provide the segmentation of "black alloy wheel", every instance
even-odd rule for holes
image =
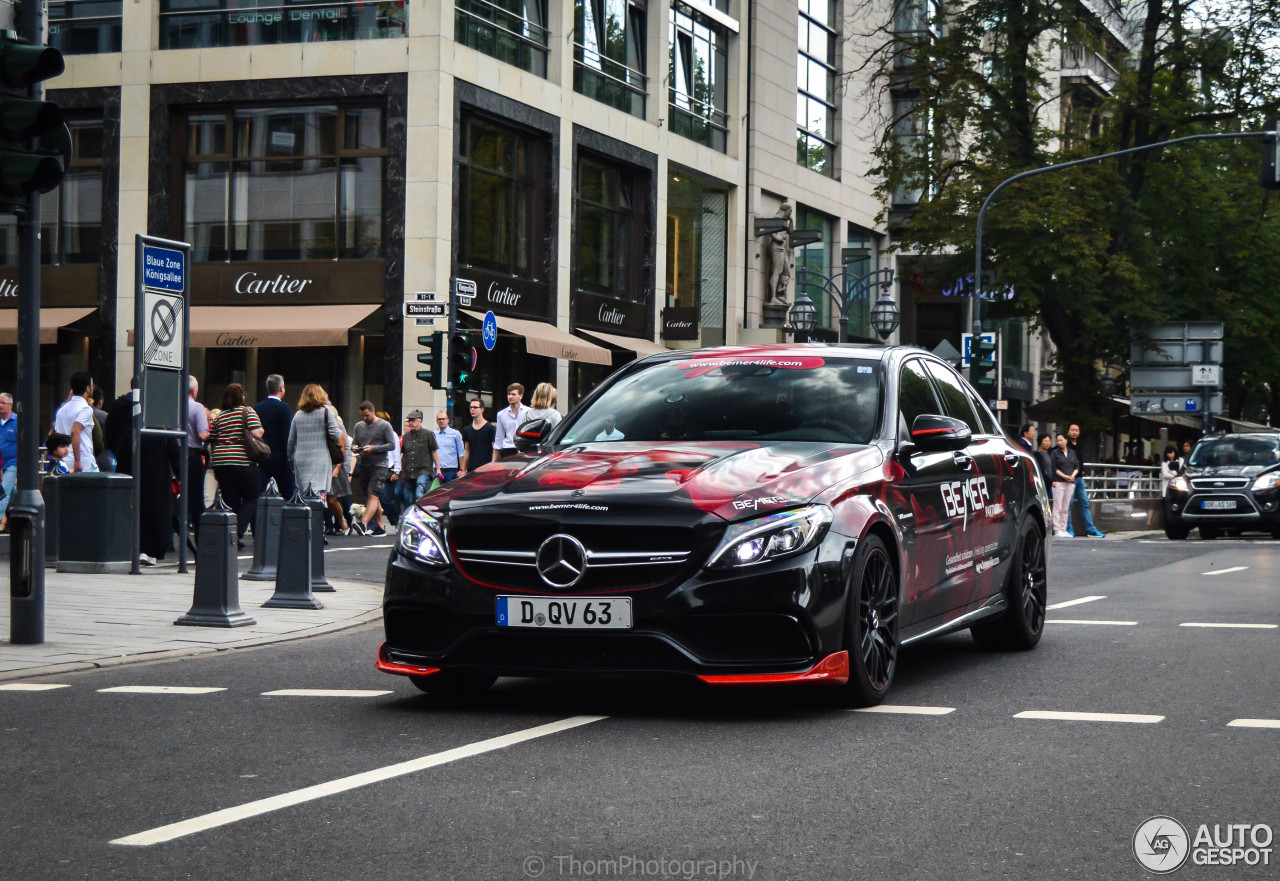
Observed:
[[[1190,532],[1190,528],[1180,524],[1174,524],[1166,523],[1164,530],[1166,537],[1171,540],[1185,540],[1188,536]]]
[[[974,640],[983,648],[997,650],[1026,650],[1036,647],[1042,635],[1045,621],[1047,597],[1047,566],[1043,531],[1034,519],[1028,518],[1023,525],[1005,589],[1009,606],[1005,613],[996,620],[976,625],[970,629]]]
[[[850,657],[850,678],[840,702],[845,706],[864,707],[879,704],[889,692],[896,669],[899,650],[898,630],[899,590],[896,569],[883,541],[875,536],[869,536],[862,541],[852,578],[847,616],[847,646]]]
[[[497,676],[471,671],[446,670],[427,676],[412,676],[408,677],[417,688],[428,695],[457,697],[482,693],[490,688],[496,680]]]

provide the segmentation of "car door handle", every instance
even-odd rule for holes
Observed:
[[[963,452],[955,452],[953,455],[953,460],[956,465],[962,467],[967,468],[971,466],[973,462],[972,457]]]
[[[1004,461],[1012,468],[1017,467],[1021,460],[1021,457],[1013,453],[1004,453]]]

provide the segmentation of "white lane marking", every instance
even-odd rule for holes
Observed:
[[[168,686],[120,686],[100,689],[100,693],[160,694],[173,694],[196,695],[225,691],[226,687],[190,687]]]
[[[954,712],[955,708],[950,707],[905,705],[880,705],[876,706],[856,709],[852,712],[867,713],[900,714],[940,716]]]
[[[1227,623],[1205,622],[1186,622],[1179,625],[1181,627],[1210,628],[1249,629],[1277,629],[1280,625],[1275,624],[1255,623]]]
[[[392,694],[392,690],[354,690],[332,689],[283,689],[261,693],[264,696],[304,696],[327,697],[373,697]]]
[[[1106,596],[1088,596],[1080,598],[1057,603],[1046,606],[1046,610],[1055,610],[1091,602],[1106,599]]]
[[[1080,712],[1036,711],[1025,711],[1015,714],[1014,718],[1038,719],[1043,720],[1119,722],[1142,724],[1153,724],[1161,721],[1166,717],[1158,715]]]
[[[1087,624],[1117,626],[1136,626],[1138,622],[1134,621],[1103,620],[1097,619],[1047,619],[1045,623],[1052,624]]]
[[[1233,720],[1226,724],[1230,727],[1259,728],[1276,729],[1280,729],[1280,719],[1253,719],[1244,718]]]
[[[1250,567],[1244,566],[1236,566],[1219,570],[1215,570],[1201,573],[1203,575],[1218,575],[1247,570]]]
[[[602,720],[607,716],[577,716],[496,737],[400,763],[311,786],[138,833],[111,841],[113,845],[148,846],[166,842],[288,807],[485,753]]]
[[[27,691],[31,692],[44,691],[70,687],[70,684],[48,684],[26,683],[10,683],[6,684],[0,684],[0,691]]]

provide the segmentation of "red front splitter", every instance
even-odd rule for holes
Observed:
[[[776,684],[821,683],[840,685],[848,683],[850,673],[848,651],[841,651],[828,656],[808,671],[793,673],[742,674],[720,675],[699,675],[699,679],[711,685],[765,685]]]
[[[383,655],[386,645],[385,641],[379,648],[375,665],[378,670],[390,674],[412,676],[425,676],[439,673],[441,669],[396,663],[385,660]]]

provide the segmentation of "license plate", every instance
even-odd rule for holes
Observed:
[[[1234,510],[1237,506],[1236,500],[1204,500],[1201,504],[1202,510]]]
[[[559,597],[498,596],[497,600],[496,619],[498,626],[555,629],[632,629],[631,598]]]

